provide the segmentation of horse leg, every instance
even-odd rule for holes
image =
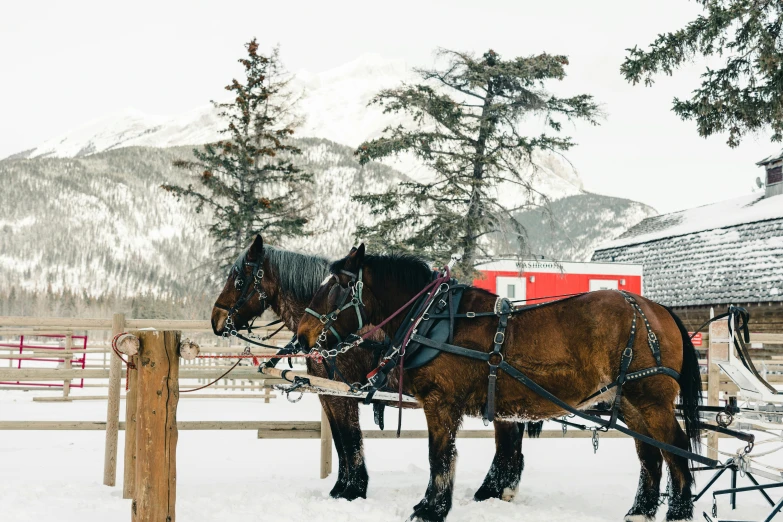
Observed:
[[[415,522],[443,522],[451,508],[454,482],[454,473],[457,453],[455,441],[462,414],[457,405],[430,399],[424,401],[424,408],[427,421],[429,436],[429,459],[431,471],[430,480],[424,498],[414,508],[414,512],[408,520]]]
[[[660,450],[641,441],[635,440],[637,454],[641,465],[639,482],[634,504],[625,517],[625,522],[652,522],[655,518],[659,503],[663,458]],[[624,419],[629,428],[643,435],[651,436],[638,410],[626,402],[623,408]]]
[[[331,400],[333,397],[323,395],[319,397],[321,404],[330,426],[332,433],[332,438],[338,457],[338,474],[337,481],[329,494],[334,498],[339,498],[340,493],[344,490],[348,482],[348,476],[347,461],[343,447],[341,433],[341,427],[337,422],[336,417],[331,408],[332,405]]]
[[[676,419],[674,408],[674,399],[667,400],[666,394],[657,395],[655,402],[644,401],[644,405],[636,405],[636,409],[640,415],[649,435],[656,440],[687,450],[689,446],[689,440]],[[688,459],[674,455],[665,451],[659,451],[666,462],[670,476],[670,495],[668,501],[667,521],[678,521],[691,520],[693,516],[693,504],[692,491],[693,479],[689,466]],[[633,403],[640,400],[628,397]]]
[[[321,403],[329,407],[325,409],[330,425],[338,454],[339,464],[338,480],[330,494],[333,498],[343,498],[349,500],[353,500],[357,498],[365,498],[368,484],[368,476],[364,459],[362,431],[359,426],[359,410],[358,403],[355,399],[330,396],[321,396]]]
[[[678,521],[693,520],[693,500],[692,493],[693,477],[689,467],[688,459],[663,451],[662,453],[669,469],[670,479],[670,495],[668,501],[667,521]],[[656,410],[651,419],[648,415],[647,423],[654,438],[686,450],[690,447],[687,436],[677,421],[671,405],[670,407]]]
[[[524,425],[511,422],[494,421],[496,452],[490,468],[481,486],[474,496],[474,500],[481,501],[491,498],[499,498],[506,501],[511,501],[516,495],[524,465],[524,457],[521,450],[524,430]]]

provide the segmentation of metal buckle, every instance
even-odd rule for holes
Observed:
[[[503,344],[504,340],[505,340],[505,336],[504,332],[497,331],[494,338],[494,343],[497,344]]]
[[[474,312],[466,312],[466,317],[469,318],[474,318],[476,317],[476,313]]]
[[[489,358],[487,361],[488,365],[493,366],[499,366],[504,360],[504,355],[500,352],[493,352],[489,354]],[[492,361],[493,356],[497,356],[499,357],[499,361],[495,365]],[[493,377],[491,374],[489,378]]]

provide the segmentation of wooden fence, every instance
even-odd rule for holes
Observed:
[[[89,345],[86,349],[75,347],[68,339],[80,331],[110,331],[112,336],[127,330],[155,329],[183,331],[209,339],[214,338],[208,321],[150,320],[127,319],[121,314],[115,314],[112,319],[91,319],[0,317],[0,336],[20,335],[63,334],[65,348],[58,351],[57,357],[66,361],[61,368],[3,368],[2,360],[15,361],[14,354],[0,355],[0,381],[63,382],[62,397],[43,397],[38,400],[107,399],[107,417],[105,422],[59,421],[0,421],[0,429],[29,430],[106,430],[104,484],[112,486],[116,484],[116,463],[118,452],[118,431],[134,423],[133,413],[126,410],[125,422],[120,421],[120,402],[123,377],[128,378],[120,360],[112,354],[106,340],[101,346]],[[279,438],[317,438],[321,440],[320,475],[325,478],[331,471],[331,433],[322,413],[322,421],[284,422],[266,421],[203,421],[177,422],[177,429],[191,430],[256,430],[260,439]],[[224,381],[211,389],[239,391],[240,394],[207,393],[187,394],[181,397],[263,397],[266,403],[272,397],[267,388],[281,380],[260,378],[255,368],[239,366],[232,374],[233,382]],[[178,381],[205,383],[220,376],[229,367],[218,359],[197,359],[208,363],[183,361],[178,371]],[[773,383],[783,382],[783,353],[762,348],[752,350],[751,354],[757,365],[768,369],[767,379]],[[720,397],[736,393],[736,387],[721,375],[714,364],[709,364],[704,383],[710,405],[717,404]],[[108,387],[107,395],[80,397],[71,395],[68,385],[72,380],[84,379],[87,386]],[[79,369],[69,367],[68,360],[78,353],[104,355],[106,360]],[[725,335],[717,330],[723,323],[715,323],[704,339],[703,353],[712,350]],[[766,343],[783,344],[783,334],[752,334],[750,342],[754,345]],[[464,438],[493,438],[493,430],[462,430],[458,436]],[[236,354],[243,349],[223,342],[224,345],[205,348],[210,353]],[[390,438],[396,435],[391,431],[365,431],[365,438]],[[402,438],[427,437],[427,430],[407,430],[402,432]],[[126,404],[135,403],[133,379],[135,372],[131,372],[130,390],[126,398]],[[561,430],[543,431],[542,437],[563,437]],[[567,437],[589,437],[591,433],[569,430]],[[282,345],[288,340],[288,333],[281,333],[275,340]],[[254,349],[253,353],[263,355],[273,351]],[[610,431],[601,437],[625,436]],[[264,394],[256,395],[241,392],[263,390]],[[126,436],[126,459],[131,444]],[[129,487],[126,480],[124,492],[127,496]],[[715,446],[711,438],[707,446]]]

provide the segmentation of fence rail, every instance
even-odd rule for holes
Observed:
[[[107,422],[58,421],[0,421],[0,430],[104,430],[107,434],[104,483],[113,485],[116,473],[117,431],[125,429],[125,422],[120,422],[121,379],[129,377],[118,358],[114,356],[105,337],[84,346],[75,346],[72,341],[75,333],[83,331],[104,331],[112,335],[128,330],[152,329],[161,330],[179,330],[216,342],[212,347],[202,343],[202,354],[227,356],[240,354],[245,348],[212,336],[210,322],[199,320],[159,320],[127,319],[120,313],[109,319],[43,318],[0,316],[0,337],[64,335],[66,347],[37,347],[18,353],[18,347],[0,347],[0,381],[27,383],[63,382],[63,397],[35,397],[35,401],[107,400]],[[323,416],[321,421],[284,422],[204,421],[179,422],[176,427],[183,430],[255,430],[261,439],[291,438],[321,438],[321,477],[327,476],[331,470],[331,434]],[[264,398],[266,403],[275,396],[269,393],[269,386],[283,381],[260,375],[253,367],[239,366],[226,378],[205,392],[181,395],[185,398]],[[183,388],[203,384],[220,376],[231,366],[221,359],[199,359],[192,361],[180,361],[179,378]],[[753,349],[751,353],[756,364],[767,370],[766,379],[773,383],[783,383],[783,351],[764,347]],[[715,370],[715,366],[708,363],[708,371],[703,377],[704,388],[707,392],[709,404],[716,404],[722,394],[731,395],[737,392],[736,386]],[[61,359],[63,364],[56,368],[13,367],[30,356]],[[85,388],[108,388],[108,395],[73,395],[69,389],[70,382],[83,379]],[[753,333],[750,343],[766,345],[783,344],[783,333]],[[703,334],[703,346],[696,349],[708,354],[714,343],[710,336],[717,342],[723,333],[713,328]],[[463,438],[493,438],[493,430],[462,430],[458,435]],[[366,438],[388,438],[396,436],[396,432],[371,430],[364,433]],[[404,430],[401,438],[427,438],[426,430]],[[270,342],[283,345],[291,335],[286,332],[271,338]],[[84,368],[71,368],[69,363],[77,357],[86,357]],[[563,432],[544,430],[542,437],[563,437]],[[570,429],[565,436],[578,438],[591,435]],[[253,349],[252,354],[271,355],[273,350]],[[602,437],[624,436],[610,431]],[[10,389],[26,389],[24,384]],[[127,402],[134,399],[129,392]],[[263,393],[244,393],[258,391]]]

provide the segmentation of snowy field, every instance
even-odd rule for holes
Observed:
[[[318,479],[319,440],[258,440],[254,431],[180,431],[178,449],[177,519],[188,522],[286,520],[321,522],[340,520],[403,521],[410,515],[412,506],[420,500],[428,482],[427,440],[370,440],[365,442],[370,481],[367,500],[331,500],[328,495],[337,473],[324,480]],[[471,498],[487,471],[495,449],[492,439],[459,440],[454,507],[448,521],[620,521],[634,500],[639,468],[631,439],[603,439],[595,456],[589,439],[524,439],[523,448],[527,462],[518,496],[510,503],[494,500],[476,504]],[[122,499],[121,486],[110,488],[102,485],[104,442],[103,431],[0,431],[0,521],[28,522],[107,522],[130,520],[130,500]],[[300,403],[290,404],[278,397],[270,405],[254,399],[181,399],[178,412],[178,420],[320,420],[320,409],[316,398],[308,395]],[[0,391],[0,420],[105,420],[105,401],[79,401],[71,403],[33,403],[32,396],[46,392]],[[721,516],[748,520],[763,518],[769,511],[761,496],[755,493],[740,495],[738,511],[731,514],[726,495],[719,500]],[[403,428],[420,429],[426,425],[420,411],[404,411]],[[696,505],[696,520],[703,520],[701,512],[710,510],[711,498],[709,494]],[[371,408],[362,408],[362,426],[373,430]],[[396,410],[387,409],[387,430],[396,426]],[[735,441],[725,440],[720,447],[728,451],[739,446]],[[480,421],[471,419],[464,426],[473,429],[483,427]],[[120,449],[118,481],[122,478],[122,453]],[[665,507],[660,508],[658,520],[665,519]],[[718,486],[728,487],[728,473]],[[707,482],[707,475],[700,474],[699,485]]]

